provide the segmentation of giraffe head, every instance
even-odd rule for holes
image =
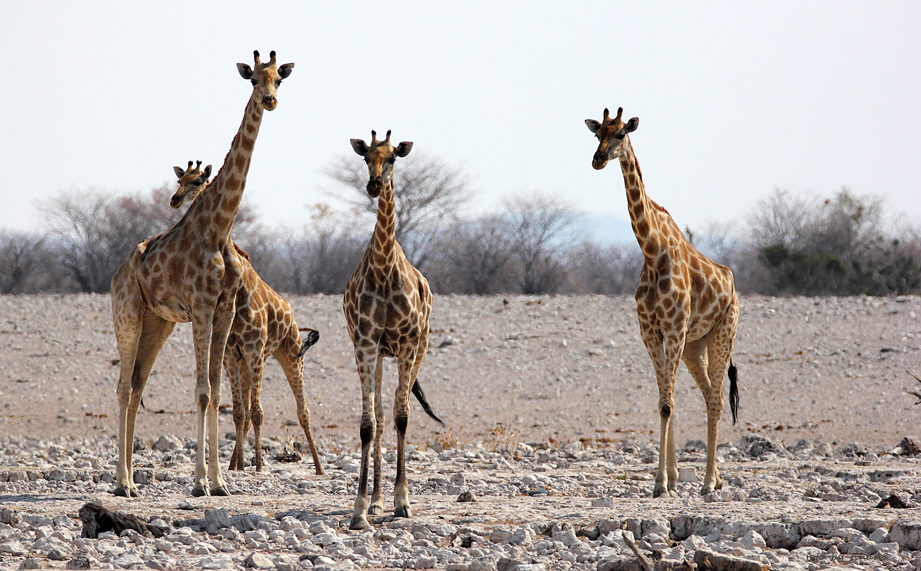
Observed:
[[[277,106],[277,90],[282,81],[290,75],[295,63],[287,63],[277,67],[275,50],[270,52],[270,61],[262,64],[258,51],[254,51],[254,59],[255,67],[251,68],[248,64],[238,63],[237,68],[241,76],[245,79],[250,80],[254,88],[254,97],[266,110],[273,111]]]
[[[619,107],[616,117],[610,118],[609,110],[605,107],[602,122],[590,119],[584,121],[591,132],[595,133],[599,141],[599,145],[593,157],[592,163],[593,169],[602,170],[610,160],[616,157],[620,157],[623,148],[622,144],[627,134],[637,129],[639,121],[637,117],[632,118],[625,124],[622,120],[623,109]]]
[[[363,157],[368,166],[370,178],[367,187],[368,194],[373,198],[379,197],[384,181],[392,178],[394,163],[397,157],[404,157],[409,154],[413,146],[413,142],[403,141],[395,148],[391,142],[391,130],[387,131],[386,139],[381,141],[376,138],[376,131],[372,131],[372,138],[370,146],[362,139],[351,139],[350,142],[353,149],[358,155]]]
[[[209,179],[212,169],[211,164],[205,167],[204,171],[200,170],[201,161],[197,161],[196,165],[193,168],[193,162],[189,160],[188,167],[184,170],[179,166],[174,166],[174,171],[178,179],[179,187],[170,200],[170,206],[173,208],[178,208],[183,204],[192,201],[209,183]]]

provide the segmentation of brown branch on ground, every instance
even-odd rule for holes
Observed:
[[[632,532],[624,531],[622,536],[624,541],[637,558],[639,564],[644,571],[654,571],[654,566],[651,560],[639,549],[634,540]]]

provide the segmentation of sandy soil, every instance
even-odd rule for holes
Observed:
[[[433,332],[430,349],[420,375],[430,402],[449,428],[443,431],[413,404],[409,442],[423,444],[443,440],[459,443],[572,442],[577,440],[654,442],[658,440],[657,391],[650,361],[640,340],[632,297],[577,296],[507,297],[437,296],[431,322]],[[739,423],[733,427],[727,406],[721,426],[720,441],[737,444],[744,433],[760,433],[792,445],[800,439],[841,444],[853,442],[881,449],[892,448],[905,436],[918,436],[921,408],[906,391],[921,389],[906,369],[921,370],[921,298],[778,298],[744,296],[734,360],[739,369],[742,408]],[[109,300],[107,295],[0,296],[0,430],[5,435],[86,436],[103,433],[115,436],[117,361]],[[322,339],[306,354],[307,398],[321,449],[324,442],[357,447],[360,404],[357,376],[341,310],[341,296],[290,297],[300,325],[318,328]],[[138,418],[138,436],[150,441],[164,434],[192,436],[194,419],[191,327],[179,325],[159,357],[145,392],[145,406]],[[266,412],[265,437],[286,440],[300,437],[291,394],[280,368],[272,359],[266,371],[263,402]],[[677,385],[678,443],[705,439],[706,418],[700,392],[682,365]],[[385,368],[385,394],[392,395],[397,374],[394,362]],[[221,416],[221,434],[232,431],[230,414]],[[388,427],[384,443],[393,446],[393,430]],[[225,383],[222,401],[230,405],[230,391]],[[393,404],[387,396],[385,411]]]

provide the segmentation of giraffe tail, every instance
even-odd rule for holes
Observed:
[[[733,420],[733,425],[735,425],[737,420],[738,408],[740,400],[737,383],[737,369],[730,358],[730,362],[728,370],[728,376],[730,381],[729,396],[729,402]]]
[[[296,356],[297,359],[299,359],[305,354],[307,350],[319,340],[319,332],[308,328],[303,328],[299,331],[309,331],[301,347]]]
[[[441,419],[436,416],[428,402],[419,381],[416,379],[413,383],[411,390],[416,397],[426,414],[441,425],[443,428],[445,424]]]

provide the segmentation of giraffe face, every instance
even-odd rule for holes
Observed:
[[[264,109],[271,111],[277,107],[277,90],[283,79],[287,78],[293,70],[294,63],[287,63],[277,67],[275,51],[270,52],[270,63],[261,63],[258,51],[254,51],[254,59],[255,67],[251,68],[248,64],[242,63],[237,64],[238,71],[243,78],[251,81],[254,88],[254,96]]]
[[[207,165],[204,171],[200,170],[201,161],[198,161],[194,169],[190,160],[187,169],[183,170],[181,167],[175,166],[174,171],[178,178],[179,188],[170,199],[170,206],[177,209],[185,203],[191,203],[200,192],[208,186],[212,168],[211,165]]]
[[[391,131],[388,130],[386,140],[378,141],[376,137],[376,132],[372,130],[372,141],[370,146],[361,139],[351,139],[350,142],[353,149],[358,155],[363,157],[368,166],[369,178],[367,189],[368,195],[374,198],[379,197],[384,181],[391,180],[393,173],[393,166],[397,158],[406,156],[411,152],[413,142],[403,141],[395,148],[391,142]]]
[[[623,142],[628,133],[635,131],[640,120],[636,117],[632,118],[625,124],[622,120],[623,109],[619,108],[616,117],[610,118],[609,110],[605,108],[602,122],[589,119],[585,120],[587,127],[595,134],[599,141],[599,145],[593,157],[592,164],[593,168],[597,170],[603,169],[609,161],[616,157],[619,158],[623,149]]]

